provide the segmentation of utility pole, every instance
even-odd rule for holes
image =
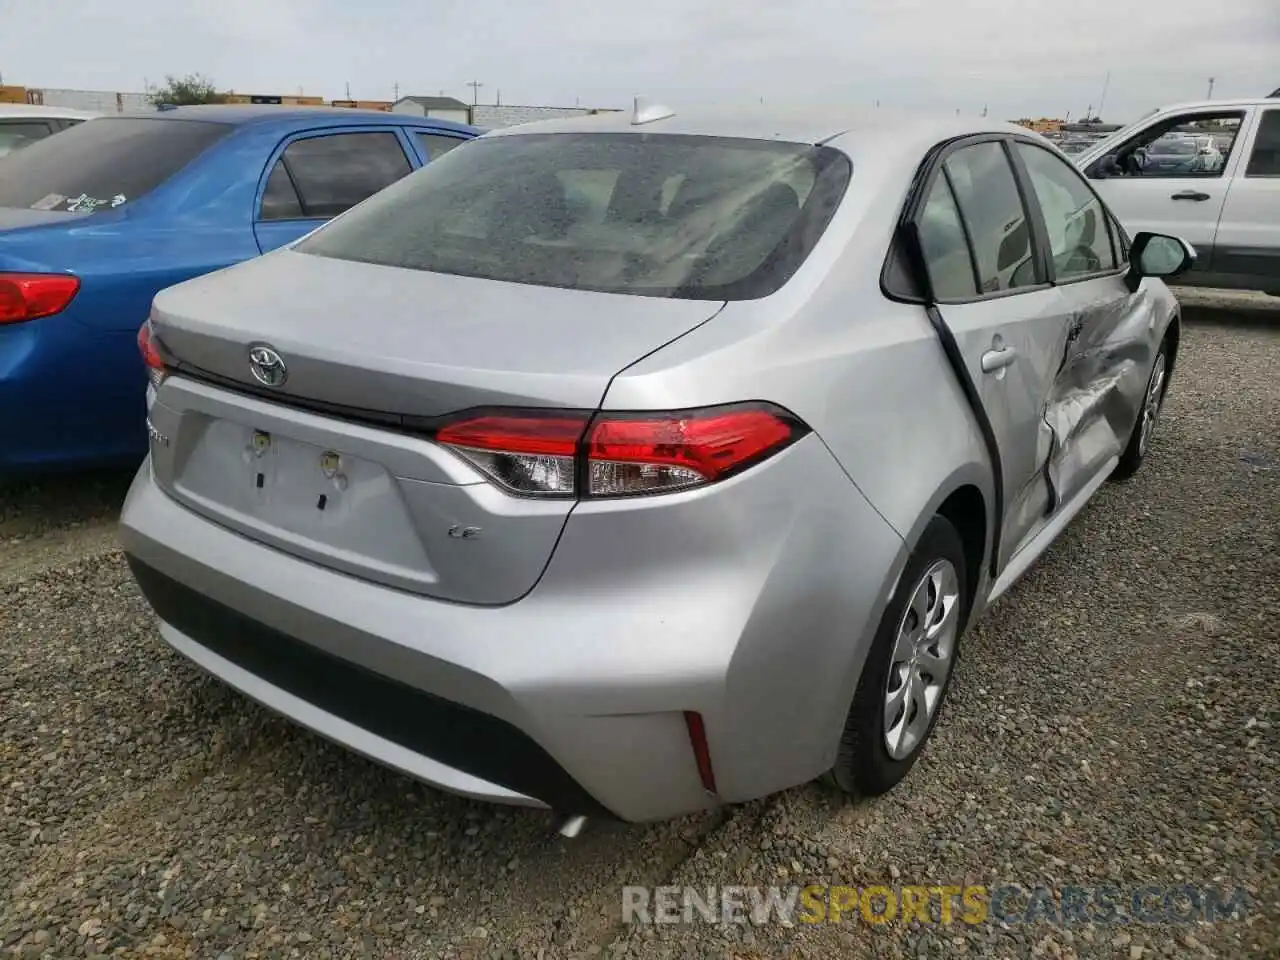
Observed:
[[[495,105],[500,106],[501,104],[501,93],[500,88],[496,90]]]
[[[393,86],[393,100],[398,102],[399,98],[399,85],[397,80]]]
[[[478,91],[485,84],[482,82],[473,80],[468,82],[465,84],[473,89],[473,105],[478,104]]]
[[[1208,80],[1208,88],[1207,92],[1206,99],[1212,99],[1213,90],[1215,82],[1215,78],[1211,77]]]
[[[350,85],[348,80],[345,84],[345,99],[349,100],[351,99],[350,90]]]

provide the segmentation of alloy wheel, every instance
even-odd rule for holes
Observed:
[[[943,558],[930,566],[914,588],[899,625],[884,695],[884,741],[889,754],[895,761],[909,756],[926,736],[938,708],[954,662],[960,610],[959,582],[955,566]]]
[[[1152,372],[1143,406],[1139,440],[1139,454],[1144,456],[1160,412],[1166,369],[1165,355],[1162,351],[1157,357]]]

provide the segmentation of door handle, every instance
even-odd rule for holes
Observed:
[[[998,349],[993,349],[981,354],[981,367],[983,371],[989,373],[999,370],[1012,364],[1017,356],[1017,351],[1012,347],[1005,347]]]
[[[1190,200],[1198,202],[1211,199],[1209,194],[1202,192],[1189,190],[1185,190],[1171,195],[1171,199],[1176,200]]]

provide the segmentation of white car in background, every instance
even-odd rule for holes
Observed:
[[[81,122],[99,116],[99,114],[87,111],[43,105],[0,103],[0,157]]]
[[[1143,231],[1177,236],[1191,242],[1198,254],[1193,270],[1178,278],[1178,284],[1264,291],[1280,297],[1280,98],[1201,101],[1160,108],[1072,159],[1132,236]]]

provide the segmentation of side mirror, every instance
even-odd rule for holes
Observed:
[[[1126,278],[1126,285],[1131,292],[1136,290],[1144,277],[1170,278],[1188,271],[1196,262],[1197,254],[1193,246],[1182,238],[1143,231],[1134,237],[1130,250],[1130,268]]]

